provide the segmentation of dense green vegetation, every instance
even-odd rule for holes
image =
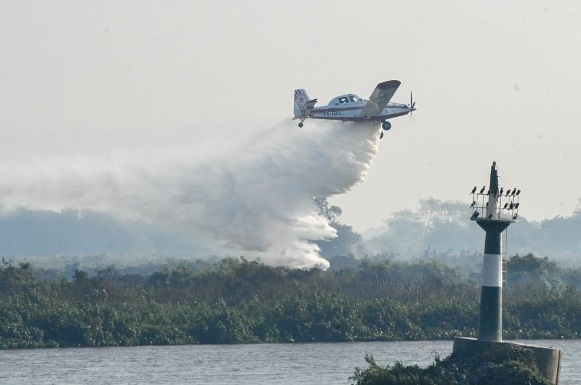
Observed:
[[[388,365],[384,368],[378,365],[370,355],[365,358],[369,366],[365,371],[357,367],[354,376],[350,378],[355,381],[357,385],[488,385],[520,385],[524,384],[535,385],[546,385],[550,384],[538,370],[533,351],[523,346],[506,344],[498,346],[493,350],[480,353],[474,357],[452,355],[441,361],[437,356],[434,364],[424,369],[420,368],[416,365],[406,367],[399,362],[392,366]]]
[[[468,279],[457,270],[435,262],[405,263],[387,260],[377,261],[340,259],[345,268],[326,271],[271,267],[241,258],[223,260],[214,265],[183,263],[172,269],[161,269],[149,275],[119,274],[113,267],[91,274],[77,269],[71,279],[52,275],[24,263],[14,265],[4,259],[0,271],[0,348],[91,346],[281,342],[451,339],[454,335],[473,336],[477,327],[479,284]],[[511,286],[505,297],[505,338],[576,338],[581,331],[581,293],[575,286],[532,280]],[[517,266],[541,273],[548,268],[560,268],[543,259],[527,256],[516,260],[512,271],[517,272]],[[51,276],[50,280],[38,277]]]

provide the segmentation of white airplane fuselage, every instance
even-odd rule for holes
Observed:
[[[399,103],[390,103],[382,110],[380,114],[368,117],[362,117],[361,114],[363,109],[368,101],[364,100],[339,104],[335,99],[325,106],[316,107],[309,111],[308,118],[318,119],[337,120],[342,121],[381,122],[392,118],[409,114],[411,110],[408,105]]]

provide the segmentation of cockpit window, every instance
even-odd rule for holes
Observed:
[[[353,96],[353,95],[349,97],[351,102],[355,102],[359,101],[358,97],[357,96]]]
[[[349,101],[347,97],[342,97],[340,98],[339,99],[339,103],[341,104],[348,103]]]

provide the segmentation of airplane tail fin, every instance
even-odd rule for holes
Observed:
[[[294,91],[294,119],[299,119],[304,120],[304,118],[308,117],[309,112],[312,110],[317,102],[317,99],[310,100],[308,95],[304,89],[298,89]]]

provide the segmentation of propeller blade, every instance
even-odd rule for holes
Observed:
[[[413,116],[413,112],[415,109],[415,102],[413,100],[413,92],[410,91],[410,123],[411,121]]]

